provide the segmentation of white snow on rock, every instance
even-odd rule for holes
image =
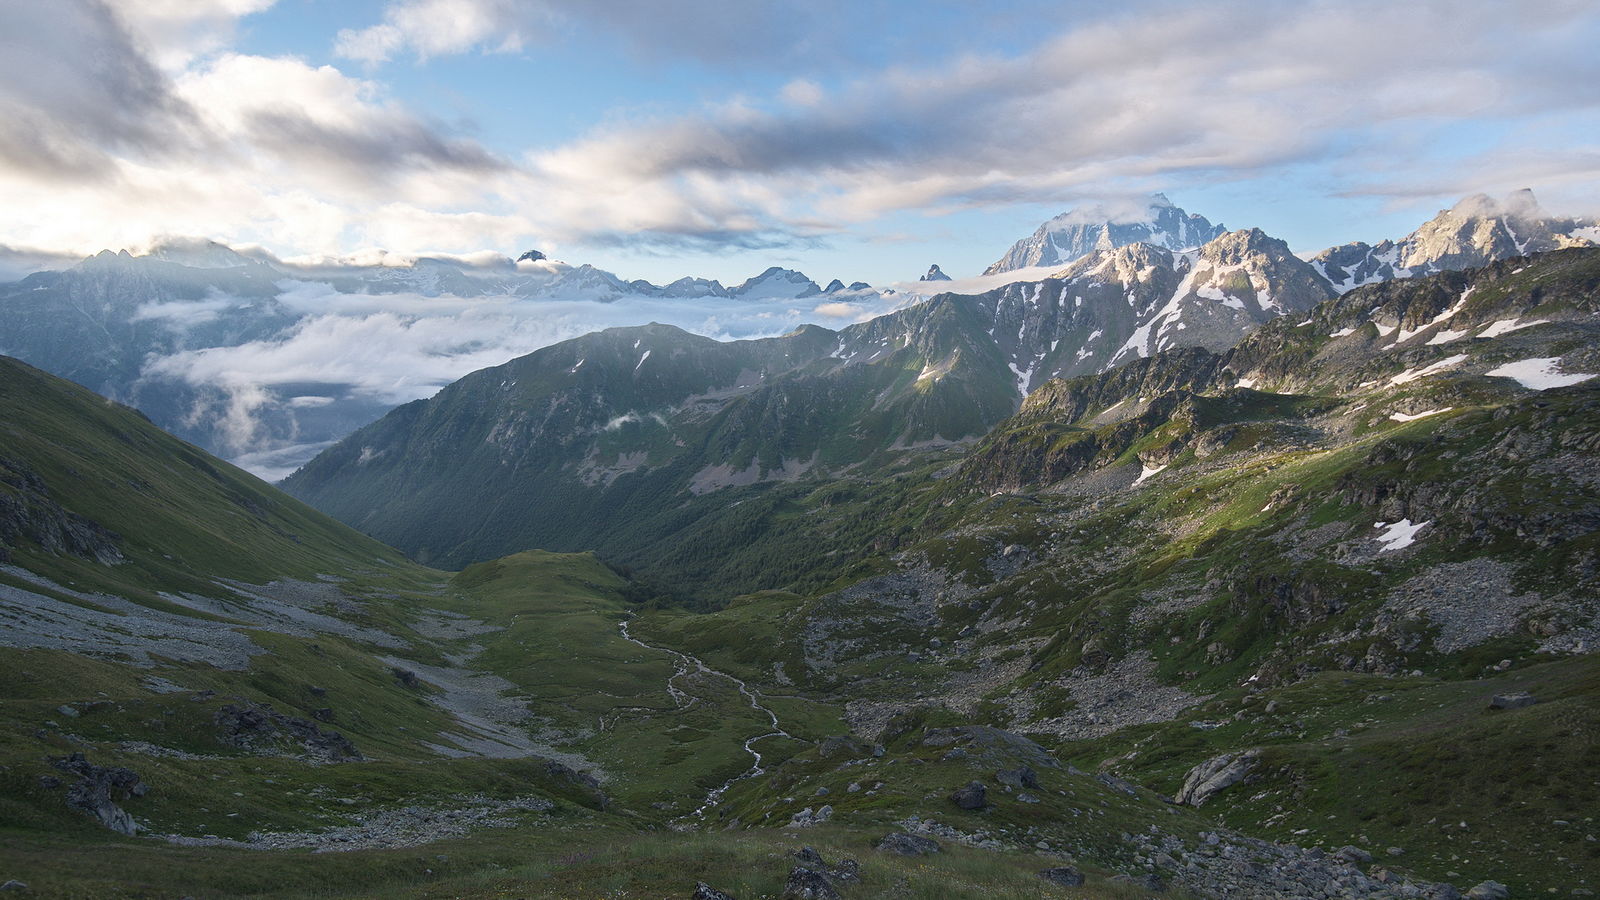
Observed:
[[[1384,533],[1378,535],[1377,540],[1384,545],[1379,552],[1390,552],[1399,550],[1414,544],[1418,531],[1432,523],[1424,522],[1414,524],[1407,518],[1394,523],[1385,523],[1380,521],[1375,523],[1376,528],[1383,529]]]
[[[1459,354],[1436,362],[1424,368],[1404,371],[1390,378],[1390,385],[1402,385],[1421,378],[1436,374],[1459,364],[1467,359],[1466,354]]]
[[[1149,478],[1165,470],[1166,465],[1151,467],[1142,463],[1142,471],[1139,477],[1133,482],[1133,486],[1137,486]]]
[[[1528,389],[1540,391],[1577,384],[1595,377],[1595,374],[1560,372],[1560,358],[1533,358],[1503,365],[1486,373],[1486,375],[1512,378]]]
[[[1451,411],[1454,407],[1446,407],[1424,411],[1416,414],[1392,413],[1389,417],[1391,420],[1399,422],[1408,422],[1435,415]]]
[[[1539,324],[1545,324],[1548,320],[1533,320],[1521,323],[1517,318],[1496,321],[1483,330],[1478,336],[1484,338],[1491,338],[1495,337]]]

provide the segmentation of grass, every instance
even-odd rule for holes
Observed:
[[[1062,890],[1044,883],[1035,873],[1060,861],[1041,854],[982,852],[945,841],[943,853],[908,859],[871,849],[881,831],[824,827],[790,835],[767,831],[711,834],[636,831],[578,824],[481,832],[468,839],[445,841],[414,849],[321,854],[186,849],[119,840],[57,840],[20,847],[0,832],[0,870],[30,884],[30,896],[64,900],[167,898],[177,893],[197,897],[248,897],[266,900],[348,897],[483,900],[508,897],[577,900],[688,896],[702,880],[745,900],[778,897],[794,860],[790,855],[803,844],[816,848],[831,865],[846,857],[860,861],[862,884],[846,890],[846,896],[1023,900],[1063,896]],[[1088,883],[1070,894],[1090,900],[1143,897],[1144,893],[1109,882],[1109,873],[1085,865]],[[1163,895],[1182,900],[1189,895],[1178,889]]]
[[[1557,886],[1600,885],[1600,854],[1586,835],[1596,833],[1595,811],[1600,808],[1600,741],[1600,660],[1585,656],[1519,667],[1495,677],[1465,681],[1327,673],[1287,687],[1251,694],[1240,691],[1220,697],[1175,722],[1130,729],[1100,740],[1062,744],[1059,752],[1085,767],[1113,766],[1119,773],[1167,792],[1176,792],[1189,766],[1221,753],[1257,746],[1265,749],[1259,781],[1219,794],[1204,809],[1234,827],[1286,841],[1331,848],[1354,843],[1382,856],[1391,845],[1406,851],[1387,863],[1435,879],[1467,884],[1491,878],[1508,884],[1519,897]],[[1526,689],[1544,701],[1530,708],[1499,712],[1487,708],[1490,695]],[[1220,719],[1223,726],[1197,730],[1189,722]]]

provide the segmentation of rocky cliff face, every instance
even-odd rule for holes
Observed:
[[[1288,251],[1287,245],[1255,229],[1227,233],[1196,249],[1181,253],[1142,243],[1087,254],[1044,282],[1011,284],[978,298],[994,311],[993,337],[1017,379],[1020,392],[1026,393],[1051,378],[1100,372],[1165,349],[1195,346],[1224,351],[1262,323],[1289,313],[1302,313],[1334,294],[1319,274]]]

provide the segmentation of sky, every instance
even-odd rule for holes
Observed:
[[[1351,240],[1398,237],[1466,194],[1532,187],[1551,212],[1593,214],[1600,206],[1600,7],[1590,0],[1120,2],[1014,2],[727,0],[0,0],[0,248],[75,255],[181,234],[263,247],[283,258],[339,258],[380,247],[399,254],[544,251],[554,257],[664,283],[687,273],[735,283],[773,264],[798,268],[819,280],[901,282],[937,263],[954,276],[973,275],[1048,217],[1076,205],[1164,192],[1178,205],[1231,227],[1258,226],[1304,253]]]

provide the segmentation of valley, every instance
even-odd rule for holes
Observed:
[[[1287,301],[1233,340],[1176,342],[1017,382],[1018,358],[1084,359],[1086,320],[1129,303],[1121,287],[1098,307],[1085,273],[1139,261],[1161,304],[1207,300],[1194,286],[1203,258],[1136,246],[1081,260],[1039,285],[936,298],[837,332],[810,326],[776,339],[718,342],[663,325],[610,329],[542,349],[395,410],[326,451],[278,489],[161,431],[139,413],[16,360],[0,359],[0,874],[40,896],[684,896],[702,883],[737,896],[780,896],[807,870],[844,896],[1485,897],[1580,892],[1600,879],[1595,831],[1600,619],[1600,429],[1592,411],[1600,365],[1600,249],[1573,248]]]

